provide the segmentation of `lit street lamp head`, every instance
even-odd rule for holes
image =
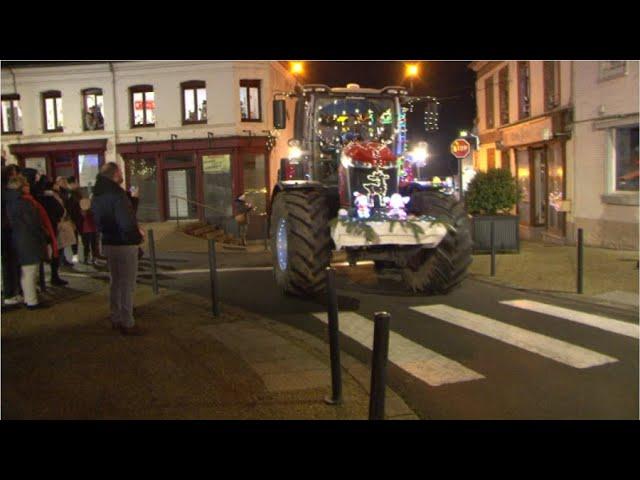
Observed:
[[[303,62],[295,61],[294,62],[290,62],[290,70],[292,74],[296,75],[300,75],[303,73],[304,69]]]

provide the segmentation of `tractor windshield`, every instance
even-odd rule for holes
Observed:
[[[377,141],[389,144],[394,142],[396,134],[396,120],[394,99],[390,98],[355,96],[347,96],[345,97],[321,97],[316,100],[315,107],[315,123],[314,128],[321,153],[335,153],[351,141]]]

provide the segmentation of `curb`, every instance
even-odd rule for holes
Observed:
[[[497,279],[493,279],[475,274],[470,274],[469,277],[477,281],[487,284],[501,287],[523,292],[531,293],[569,300],[588,305],[594,305],[608,307],[618,309],[630,313],[640,313],[640,306],[632,306],[624,303],[614,302],[597,298],[593,296],[581,294],[566,292],[543,290],[522,287],[505,282]]]
[[[313,335],[285,324],[255,314],[251,314],[259,319],[263,327],[295,343],[303,344],[313,350],[315,355],[326,360],[329,356],[329,345]],[[369,395],[370,390],[371,370],[367,365],[341,350],[340,352],[342,369]],[[420,418],[395,391],[387,386],[385,403],[386,411],[385,418],[389,420],[420,420]],[[234,310],[239,308],[233,305]],[[325,326],[325,331],[329,327]]]

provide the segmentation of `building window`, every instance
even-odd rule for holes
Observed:
[[[96,88],[82,90],[83,104],[83,123],[85,131],[100,130],[104,130],[104,116],[103,118],[104,104],[102,89]]]
[[[599,61],[599,80],[608,80],[613,78],[617,78],[623,76],[627,74],[627,61]]]
[[[182,124],[207,123],[207,98],[206,85],[204,81],[190,81],[181,83],[183,113]]]
[[[638,125],[633,127],[617,128],[612,130],[613,138],[613,161],[615,181],[615,191],[626,192],[630,191],[638,193],[639,187],[639,130]]]
[[[141,127],[151,127],[155,126],[155,96],[153,86],[149,85],[138,85],[136,86],[130,87],[131,111],[131,124],[132,128]]]
[[[253,121],[257,122],[261,121],[261,109],[260,80],[240,80],[240,101],[241,117],[242,121]]]
[[[528,61],[520,61],[517,63],[518,69],[518,93],[519,115],[519,119],[529,118],[530,114],[530,67]]]
[[[494,128],[494,88],[493,75],[485,80],[485,114],[486,128],[490,129]]]
[[[42,93],[44,118],[44,132],[59,132],[63,131],[62,95],[60,91],[48,91]]]
[[[17,94],[11,94],[7,95],[2,95],[1,99],[2,107],[1,125],[2,127],[1,131],[5,134],[17,134],[22,133],[22,114],[20,106],[20,96]]]
[[[505,125],[509,123],[509,67],[507,66],[500,70],[499,75],[499,99],[500,121],[500,125]]]
[[[544,61],[543,64],[544,99],[544,105],[545,111],[551,110],[559,105],[559,62],[555,61]]]

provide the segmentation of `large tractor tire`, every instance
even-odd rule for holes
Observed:
[[[332,248],[329,227],[329,213],[326,196],[319,190],[293,190],[279,192],[273,200],[270,223],[270,242],[276,283],[284,293],[300,296],[313,296],[325,290],[325,268],[329,266]]]
[[[407,266],[402,271],[403,278],[408,287],[415,291],[433,294],[446,294],[459,285],[467,275],[467,270],[472,261],[472,242],[470,221],[462,203],[458,201],[452,196],[436,191],[420,191],[412,193],[409,207],[411,212],[417,215],[431,215],[453,226],[439,245],[435,248],[421,250],[409,259]]]

